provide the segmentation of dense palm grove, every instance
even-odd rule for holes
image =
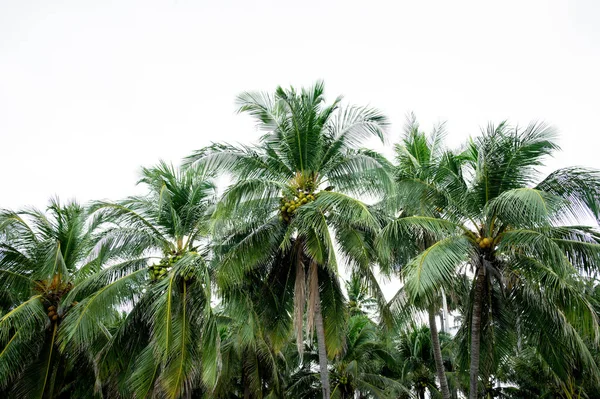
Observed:
[[[273,94],[245,93],[237,97],[239,111],[253,116],[262,135],[245,145],[217,144],[192,152],[178,168],[164,162],[141,171],[145,195],[84,205],[52,199],[47,209],[1,210],[0,221],[0,397],[13,398],[475,398],[600,398],[600,286],[596,280],[600,267],[600,173],[576,166],[541,175],[546,160],[558,149],[552,128],[538,122],[519,129],[504,123],[489,126],[458,149],[445,148],[443,124],[427,134],[410,117],[392,160],[363,147],[372,138],[389,143],[388,120],[375,109],[325,101],[322,83],[300,90],[278,88]],[[400,288],[390,301],[384,298],[379,281],[398,278]],[[216,183],[225,177],[230,183],[222,193]]]

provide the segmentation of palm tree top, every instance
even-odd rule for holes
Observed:
[[[59,284],[55,277],[60,276],[61,281],[68,282],[72,275],[85,263],[94,239],[92,232],[98,221],[87,221],[88,214],[84,207],[74,200],[70,201],[63,205],[58,198],[52,198],[44,213],[36,208],[27,208],[15,211],[5,209],[0,211],[0,239],[2,243],[2,255],[0,266],[9,270],[16,268],[28,267],[27,276],[38,282],[38,287],[54,284]]]
[[[384,141],[387,135],[388,120],[382,113],[373,108],[348,105],[342,105],[340,96],[331,104],[326,104],[323,82],[318,82],[314,85],[300,90],[277,88],[275,93],[247,92],[240,94],[237,99],[238,112],[247,113],[255,119],[261,131],[266,132],[258,141],[258,145],[246,146],[237,146],[218,144],[195,152],[185,160],[185,164],[195,163],[201,160],[213,170],[221,170],[233,173],[238,179],[259,178],[276,180],[283,184],[290,182],[295,179],[296,183],[311,182],[317,186],[326,183],[327,178],[337,178],[358,170],[367,163],[372,168],[376,165],[366,158],[373,153],[368,150],[361,158],[355,153],[365,140],[374,137]],[[336,185],[333,181],[327,185]]]
[[[181,256],[184,252],[197,250],[198,241],[205,238],[209,231],[209,220],[216,198],[216,187],[213,173],[199,165],[181,170],[166,162],[162,161],[154,167],[142,168],[142,175],[138,183],[146,186],[148,190],[145,195],[129,197],[118,202],[100,201],[92,204],[91,209],[98,217],[114,226],[106,230],[106,235],[127,244],[131,253],[141,253],[149,249],[160,250],[167,256]]]

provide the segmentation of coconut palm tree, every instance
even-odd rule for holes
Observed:
[[[431,184],[436,178],[440,161],[446,152],[442,142],[445,135],[444,126],[440,125],[429,135],[421,131],[414,114],[410,114],[405,128],[402,142],[396,146],[396,156],[395,177],[399,185],[411,184],[415,181]],[[411,301],[413,306],[428,313],[429,327],[438,380],[443,399],[450,399],[450,393],[443,363],[436,321],[435,317],[441,307],[442,299],[441,292],[437,295],[432,296],[431,300],[424,300],[418,301],[414,298],[407,298],[405,290],[401,288],[390,303],[390,306],[401,312],[408,312],[410,316],[414,316],[405,302],[407,299]],[[425,250],[435,243],[434,237],[423,230],[415,231],[410,238],[406,235],[402,237],[392,234],[386,228],[385,233],[380,237],[378,245],[384,265],[401,265]],[[439,217],[439,209],[429,197],[404,196],[388,200],[391,204],[393,213],[401,217],[416,215],[434,218]],[[392,218],[388,223],[395,223]]]
[[[396,238],[422,230],[436,238],[436,242],[409,262],[405,268],[406,287],[414,297],[431,298],[457,275],[466,274],[472,277],[470,300],[461,334],[469,341],[470,399],[477,398],[481,359],[484,363],[483,378],[487,382],[492,365],[507,353],[498,343],[511,341],[507,336],[518,325],[518,334],[536,347],[539,355],[560,374],[579,361],[590,369],[595,379],[599,376],[597,366],[584,343],[584,337],[597,335],[597,318],[581,289],[579,274],[597,270],[600,263],[600,242],[594,229],[579,224],[569,225],[570,221],[585,222],[600,215],[600,176],[597,172],[580,168],[567,168],[556,171],[539,181],[537,168],[543,165],[543,159],[557,149],[552,129],[544,124],[534,123],[524,129],[512,128],[504,123],[497,126],[490,126],[459,155],[446,154],[434,180],[408,182],[399,188],[407,196],[427,199],[439,217],[415,215],[397,219],[387,226],[383,234]],[[504,311],[511,308],[520,310],[517,314]],[[501,305],[510,301],[510,307]]]
[[[386,342],[381,329],[365,315],[356,315],[348,318],[348,326],[346,330],[346,347],[343,353],[336,357],[331,365],[332,397],[343,399],[372,397],[377,398],[390,398],[397,397],[400,392],[408,392],[407,388],[395,380],[396,375],[385,376],[386,371],[397,368],[399,361],[397,354],[393,347]],[[306,362],[290,376],[290,382],[287,391],[288,396],[299,398],[311,398],[318,397],[319,387],[312,384],[316,376],[310,361],[318,361],[318,354],[311,354],[311,346],[306,350],[310,353]]]
[[[330,398],[330,389],[327,366],[328,358],[340,353],[343,347],[345,307],[337,275],[337,261],[334,244],[371,283],[370,287],[376,291],[376,281],[371,271],[370,242],[369,235],[378,228],[378,222],[363,203],[355,198],[362,195],[380,196],[391,184],[384,158],[372,151],[356,149],[364,140],[373,137],[383,140],[387,121],[378,111],[365,107],[341,106],[339,97],[329,105],[325,103],[323,83],[301,90],[277,88],[274,94],[244,93],[238,97],[239,111],[250,115],[257,120],[259,128],[265,132],[257,146],[216,145],[210,150],[198,151],[188,158],[188,163],[199,163],[210,169],[227,171],[232,174],[234,182],[224,195],[218,214],[222,231],[235,231],[236,243],[220,265],[220,286],[240,285],[246,274],[283,251],[292,254],[293,262],[285,265],[289,283],[293,284],[294,320],[297,345],[301,353],[303,348],[304,314],[307,307],[306,330],[311,334],[315,328],[318,340],[323,398]],[[286,311],[280,317],[287,317]]]
[[[555,372],[555,367],[547,363],[545,359],[539,356],[535,342],[531,344],[523,337],[517,336],[517,342],[513,342],[509,356],[504,357],[501,364],[494,372],[494,376],[497,381],[504,383],[503,386],[494,386],[493,381],[489,381],[482,393],[488,397],[503,397],[518,398],[541,397],[575,398],[579,397],[594,398],[600,396],[600,386],[597,382],[594,375],[595,370],[585,367],[580,363],[573,364],[574,367],[565,374],[560,375]],[[593,279],[586,279],[586,294],[590,296],[590,301],[596,308],[597,304],[597,288]],[[586,344],[596,363],[600,364],[600,351],[596,343],[586,340]],[[556,343],[546,343],[546,345],[553,345]]]
[[[52,199],[46,212],[31,208],[18,211],[0,210],[0,285],[4,299],[0,317],[0,391],[9,397],[32,398],[51,398],[78,394],[91,397],[94,392],[93,358],[87,350],[65,352],[58,346],[58,338],[70,322],[70,315],[79,306],[68,294],[111,259],[101,246],[98,252],[94,252],[96,238],[93,233],[99,221],[89,219],[86,210],[74,201],[63,205],[56,199]],[[88,342],[89,350],[96,340]],[[104,337],[99,337],[100,341],[105,342]]]
[[[363,279],[353,272],[350,279],[345,282],[348,299],[348,311],[351,316],[364,315],[371,316],[377,309],[377,302],[373,297],[369,295],[369,288],[363,284]]]
[[[216,318],[211,307],[213,285],[208,237],[209,221],[215,199],[215,187],[210,173],[198,168],[178,170],[166,163],[162,162],[153,168],[143,168],[141,182],[147,189],[147,195],[133,197],[117,202],[96,202],[91,207],[95,217],[105,221],[101,240],[120,250],[124,263],[104,269],[70,292],[68,298],[79,301],[79,308],[64,320],[69,323],[63,338],[64,345],[78,346],[101,333],[96,323],[108,309],[118,306],[131,308],[127,318],[113,335],[99,357],[105,375],[120,379],[115,385],[122,395],[144,398],[150,395],[160,395],[170,398],[189,396],[192,390],[203,383],[209,392],[215,386],[218,374],[219,337]],[[124,362],[121,350],[129,355]]]
[[[289,256],[287,259],[275,260],[271,268],[271,275],[267,278],[262,278],[263,272],[247,276],[246,283],[228,291],[221,291],[221,300],[220,324],[222,328],[222,369],[215,397],[229,397],[233,387],[239,387],[239,396],[245,399],[267,397],[283,397],[285,390],[285,380],[287,376],[288,360],[284,355],[291,340],[290,327],[278,320],[281,302],[279,293],[286,289],[284,281],[273,276],[276,271],[286,269],[278,267],[282,262],[290,262]]]
[[[419,399],[424,399],[427,389],[432,394],[437,392],[437,387],[435,383],[435,373],[432,371],[437,367],[433,357],[433,351],[430,330],[425,326],[417,327],[416,325],[411,328],[398,334],[397,340],[397,344],[400,360],[402,366],[401,379],[406,385],[411,386]]]
[[[245,399],[267,397],[282,397],[285,387],[280,379],[281,375],[280,365],[281,357],[275,354],[269,341],[261,334],[262,330],[261,326],[248,321],[257,315],[253,314],[243,318],[235,319],[226,315],[220,319],[221,343],[221,358],[222,364],[218,383],[213,394],[214,398],[222,398],[237,397]]]

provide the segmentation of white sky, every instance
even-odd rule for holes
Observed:
[[[593,1],[360,1],[195,1],[187,0],[143,1],[52,1],[0,0],[0,207],[15,208],[25,205],[44,206],[51,195],[83,201],[106,198],[118,199],[134,192],[140,165],[151,165],[160,158],[178,162],[182,157],[212,141],[249,142],[259,136],[248,118],[234,114],[234,97],[244,90],[272,90],[278,85],[307,85],[322,77],[330,99],[342,93],[350,103],[370,104],[383,110],[392,119],[392,140],[398,138],[407,112],[414,111],[425,128],[446,119],[450,144],[458,144],[488,122],[507,119],[522,125],[535,118],[547,121],[560,129],[563,151],[551,164],[552,168],[574,164],[600,168],[598,114],[600,107],[600,3]]]

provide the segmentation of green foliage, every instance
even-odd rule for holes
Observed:
[[[470,369],[486,382],[510,355],[515,342],[528,342],[560,378],[567,379],[580,363],[592,371],[597,381],[598,367],[584,342],[598,342],[598,320],[587,297],[581,293],[581,273],[597,272],[600,260],[596,253],[598,242],[594,230],[565,224],[570,221],[583,222],[591,215],[597,218],[597,189],[599,181],[596,171],[568,170],[591,179],[586,183],[576,177],[558,190],[556,179],[568,171],[554,173],[537,185],[537,168],[543,164],[543,158],[556,149],[552,128],[535,123],[522,130],[510,128],[506,123],[488,127],[481,136],[470,142],[465,151],[457,155],[447,152],[440,156],[432,156],[437,145],[436,134],[429,141],[412,121],[403,146],[399,147],[398,188],[401,213],[383,229],[379,246],[383,258],[393,262],[395,255],[404,263],[403,274],[408,297],[414,302],[435,301],[441,285],[451,291],[459,276],[483,276],[482,303],[474,304],[476,282],[464,297],[462,313],[466,316],[457,337],[462,367],[468,368],[470,356],[481,357],[479,369]],[[422,241],[421,246],[413,247],[414,256],[394,250],[403,240]],[[481,325],[471,326],[475,304],[480,309]],[[481,331],[481,341],[471,342],[472,328]],[[566,241],[559,237],[563,234],[569,237]],[[558,344],[564,349],[557,353]]]
[[[89,219],[85,209],[73,201],[63,206],[58,200],[51,200],[46,213],[33,209],[27,209],[15,212],[7,210],[0,211],[0,284],[10,295],[5,296],[4,308],[0,314],[0,392],[4,391],[8,397],[38,398],[53,397],[71,392],[83,392],[91,397],[94,393],[93,384],[85,386],[85,381],[94,381],[91,356],[93,355],[92,346],[103,338],[90,339],[82,351],[66,351],[58,345],[60,338],[72,325],[72,316],[79,304],[73,301],[70,293],[85,281],[85,274],[92,270],[97,271],[109,258],[105,253],[93,251],[97,241],[94,232],[97,222]],[[75,376],[77,369],[81,369],[80,377]]]
[[[255,146],[217,145],[198,151],[188,158],[189,164],[231,173],[235,182],[225,192],[215,216],[215,233],[229,243],[220,263],[219,282],[227,289],[242,286],[247,275],[262,269],[278,252],[291,253],[294,260],[285,266],[294,285],[295,325],[299,351],[303,347],[304,309],[308,307],[308,333],[312,334],[316,297],[320,298],[325,322],[328,353],[332,356],[342,351],[345,308],[336,274],[338,262],[336,255],[335,237],[342,253],[361,270],[369,269],[375,257],[369,255],[369,242],[380,226],[366,206],[353,195],[383,195],[391,189],[388,163],[378,154],[356,148],[366,139],[373,136],[383,140],[387,121],[378,111],[364,107],[342,106],[340,97],[328,106],[325,102],[322,82],[302,90],[278,88],[274,94],[244,93],[238,97],[239,111],[250,114],[265,133]],[[319,272],[311,275],[308,268],[311,262],[318,264]],[[278,317],[292,316],[284,313]]]

